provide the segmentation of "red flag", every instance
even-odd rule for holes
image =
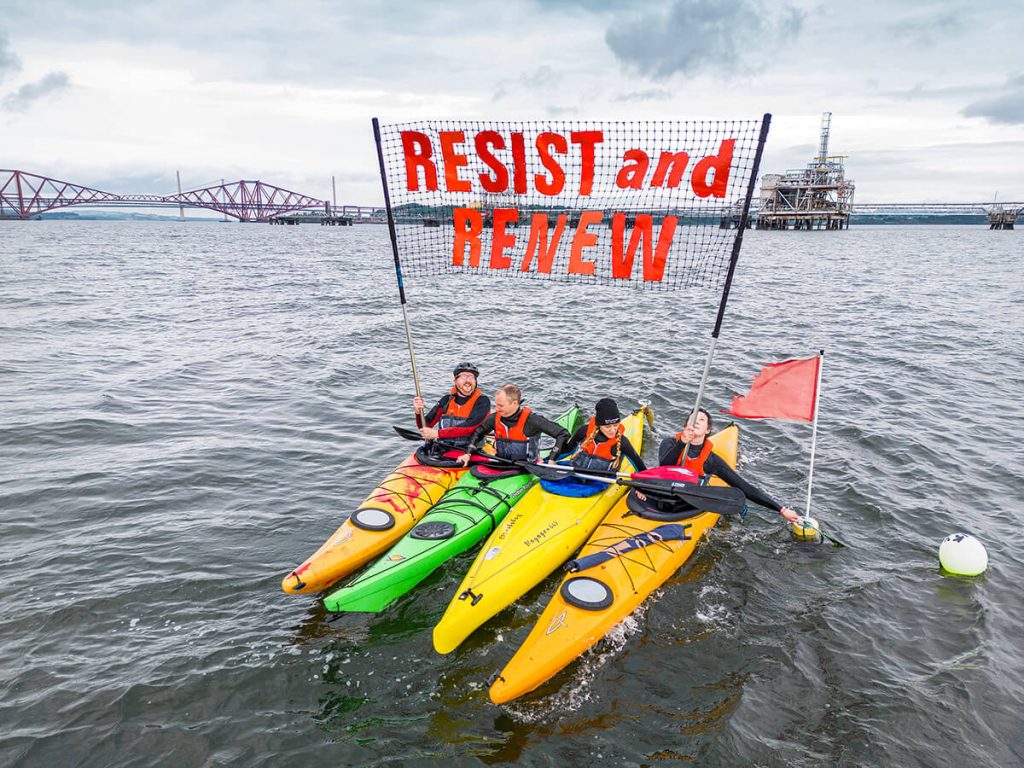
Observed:
[[[774,418],[807,421],[813,421],[817,389],[818,375],[821,357],[815,356],[807,359],[797,359],[764,365],[754,381],[747,395],[734,397],[730,408],[726,413],[737,417],[754,419],[765,418]]]

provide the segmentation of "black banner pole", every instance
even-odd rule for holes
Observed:
[[[398,286],[402,313],[415,388],[416,396],[422,398],[413,346],[411,330],[406,307],[406,299],[397,241],[397,236],[390,198],[378,119],[374,117],[372,121],[379,162],[382,183],[394,260],[396,277]],[[418,428],[423,426],[423,415],[421,411],[416,411],[416,420]]]
[[[764,113],[761,128],[745,199],[738,226],[738,231],[733,245],[729,267],[720,303],[703,374],[699,386],[693,411],[695,414],[700,407],[711,366],[716,345],[720,332],[735,270],[742,244],[743,236],[749,217],[749,211],[757,181],[760,164],[771,121],[771,113]]]

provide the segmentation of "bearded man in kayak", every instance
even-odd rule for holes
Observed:
[[[453,372],[454,380],[450,393],[443,396],[423,418],[424,425],[419,431],[425,441],[438,451],[458,449],[464,450],[470,445],[470,437],[490,413],[490,399],[480,391],[477,384],[479,371],[472,363],[464,362],[456,365]],[[413,399],[415,412],[422,414],[426,404],[420,396]]]
[[[694,420],[692,413],[684,430],[674,437],[663,440],[659,449],[659,466],[683,466],[699,475],[703,484],[710,476],[715,475],[732,487],[739,488],[750,501],[778,512],[791,524],[800,517],[797,512],[780,504],[763,491],[744,479],[712,450],[712,444],[708,437],[712,429],[711,413],[700,408]],[[645,496],[637,492],[638,499],[645,500]]]
[[[624,435],[624,429],[616,402],[610,398],[603,398],[596,402],[594,417],[578,428],[563,449],[569,453],[568,460],[573,467],[582,470],[617,471],[621,465],[623,458],[630,460],[637,471],[644,471],[647,467],[630,442]]]
[[[569,437],[568,431],[556,423],[545,418],[521,405],[522,395],[520,387],[512,384],[506,384],[497,390],[494,400],[495,412],[487,416],[471,435],[468,451],[458,458],[458,462],[467,466],[472,453],[477,451],[485,436],[493,432],[495,436],[495,455],[499,458],[515,461],[536,461],[539,456],[539,442],[541,434],[547,434],[556,440],[550,455],[557,455]]]

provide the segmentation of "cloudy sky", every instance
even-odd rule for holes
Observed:
[[[863,0],[841,3],[812,0],[538,0],[377,3],[360,0],[297,3],[185,0],[127,3],[122,0],[0,0],[0,164],[121,193],[170,193],[179,169],[186,188],[226,179],[257,178],[318,197],[330,198],[330,176],[337,177],[339,203],[376,204],[382,200],[370,125],[373,115],[387,122],[437,117],[475,119],[629,119],[754,118],[771,111],[775,118],[762,171],[775,172],[804,165],[815,154],[822,111],[833,112],[831,152],[844,155],[860,202],[1024,200],[1024,12],[1012,2],[986,7],[958,0]]]

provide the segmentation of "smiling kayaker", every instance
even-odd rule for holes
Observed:
[[[456,365],[453,372],[454,382],[450,393],[442,397],[424,417],[424,426],[420,428],[420,434],[427,442],[440,441],[434,446],[436,450],[466,449],[470,443],[470,437],[490,413],[490,399],[478,389],[478,368],[468,361]],[[415,411],[422,413],[426,405],[420,396],[413,399]]]
[[[683,466],[699,475],[702,482],[713,475],[742,491],[748,500],[778,512],[791,524],[799,518],[798,512],[780,504],[763,491],[744,479],[712,450],[713,446],[708,437],[712,428],[711,414],[704,409],[699,409],[696,420],[691,416],[684,430],[674,437],[663,440],[659,448],[659,466]],[[636,496],[644,501],[647,497],[637,491]]]
[[[628,439],[624,438],[624,429],[616,402],[610,398],[602,398],[595,404],[595,415],[585,424],[579,427],[564,447],[564,451],[569,453],[568,460],[573,467],[583,470],[617,471],[622,464],[623,458],[628,459],[638,472],[646,469],[645,464]]]
[[[558,455],[570,435],[566,429],[521,405],[522,397],[521,389],[513,384],[506,384],[497,390],[494,400],[495,412],[488,415],[472,434],[469,440],[469,450],[458,458],[459,463],[466,465],[485,437],[493,431],[495,435],[495,455],[500,458],[516,461],[535,461],[539,456],[539,442],[541,434],[547,434],[556,440],[550,455]]]

